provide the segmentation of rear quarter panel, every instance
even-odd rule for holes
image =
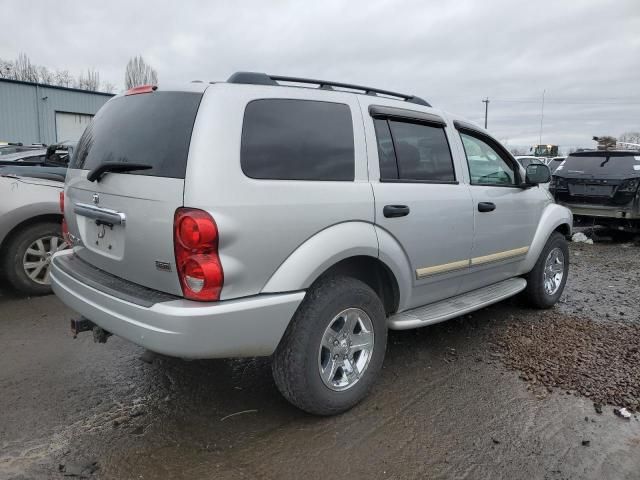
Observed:
[[[368,181],[365,144],[361,114],[355,95],[338,92],[314,92],[309,89],[219,84],[208,88],[202,101],[194,127],[185,181],[184,207],[202,208],[212,214],[220,231],[219,252],[225,279],[220,299],[228,299],[260,293],[274,273],[302,244],[322,231],[346,222],[363,222],[371,226],[369,237],[361,241],[362,246],[375,242],[373,194]],[[350,106],[354,136],[355,162],[355,178],[354,182],[318,181],[258,180],[244,176],[240,162],[240,146],[245,107],[250,101],[263,98],[278,98],[312,100],[341,103]],[[289,282],[291,289],[305,289],[305,283]],[[316,257],[308,257],[308,263],[316,261]]]
[[[63,188],[63,183],[57,182],[24,178],[0,177],[0,220],[0,246],[9,233],[19,224],[34,217],[45,215],[61,215],[59,208],[59,193]]]

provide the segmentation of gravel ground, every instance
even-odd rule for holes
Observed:
[[[506,365],[523,373],[519,377],[532,384],[556,387],[588,397],[596,403],[625,407],[633,411],[638,411],[640,404],[640,325],[617,322],[604,323],[581,317],[567,316],[553,312],[541,319],[531,318],[509,324],[500,335],[497,345],[504,354],[503,360]]]

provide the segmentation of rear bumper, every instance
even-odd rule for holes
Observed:
[[[51,272],[52,287],[56,295],[68,306],[104,329],[152,351],[167,355],[186,358],[213,358],[259,356],[269,355],[273,353],[297,308],[303,299],[306,292],[263,295],[213,303],[203,303],[180,299],[157,303],[149,307],[141,306],[113,296],[80,282],[57,266],[54,256]],[[74,255],[70,250],[55,256]]]

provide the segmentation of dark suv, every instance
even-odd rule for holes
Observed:
[[[567,206],[572,210],[576,223],[603,225],[621,231],[640,232],[640,199],[638,191],[640,184],[640,152],[636,151],[610,150],[574,152],[554,171],[549,190],[554,196],[557,203]]]

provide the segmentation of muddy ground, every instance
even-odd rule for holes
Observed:
[[[383,375],[369,398],[353,410],[335,418],[315,418],[296,410],[284,401],[272,383],[268,359],[197,361],[189,362],[161,357],[141,361],[142,349],[116,337],[104,345],[94,345],[89,334],[73,340],[67,331],[70,312],[54,296],[26,299],[0,288],[0,479],[60,478],[75,474],[104,479],[208,478],[212,479],[323,478],[371,478],[640,479],[640,421],[635,417],[625,420],[613,415],[613,405],[603,405],[601,415],[595,412],[592,400],[575,391],[533,384],[512,361],[504,340],[516,330],[520,339],[523,326],[543,326],[566,318],[598,322],[605,328],[619,322],[626,325],[640,324],[640,246],[607,242],[572,246],[572,273],[561,302],[553,311],[531,311],[516,298],[465,317],[420,330],[391,333]]]

